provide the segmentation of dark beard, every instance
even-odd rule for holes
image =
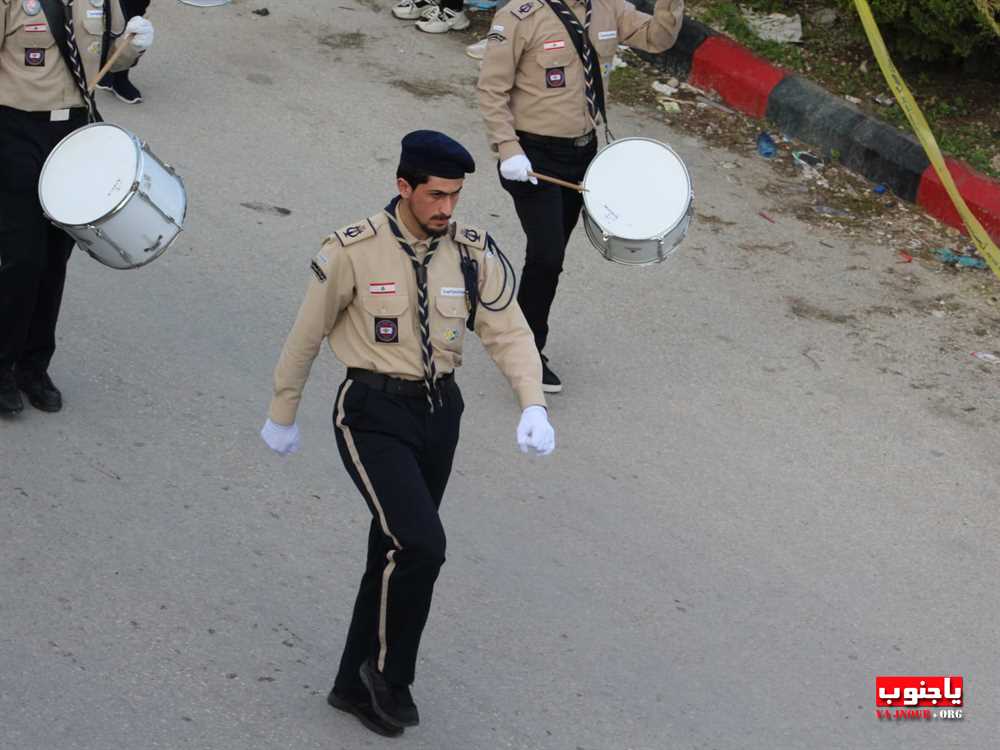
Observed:
[[[450,231],[450,226],[446,225],[443,229],[438,230],[434,230],[423,224],[418,222],[423,232],[431,238],[437,238],[445,236]]]

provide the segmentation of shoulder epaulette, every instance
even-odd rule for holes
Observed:
[[[339,230],[332,235],[341,245],[345,247],[376,235],[377,231],[370,218],[360,222],[349,225]]]
[[[524,19],[528,17],[542,6],[542,2],[538,0],[527,0],[527,1],[520,3],[517,7],[511,8],[511,12],[517,19]],[[512,3],[518,1],[516,0],[512,0]]]
[[[472,226],[456,223],[454,226],[453,238],[455,242],[481,250],[485,250],[487,242],[487,233],[483,230]]]

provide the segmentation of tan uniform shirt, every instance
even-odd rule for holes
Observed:
[[[26,111],[43,111],[85,106],[81,92],[53,37],[45,14],[37,0],[0,0],[0,105]],[[100,67],[101,51],[104,29],[103,0],[74,0],[74,29],[88,83],[92,83]],[[114,70],[125,70],[136,62],[141,53],[130,45],[115,62]],[[123,16],[119,0],[112,0],[112,35],[123,34],[126,21]]]
[[[555,12],[542,0],[512,0],[495,15],[478,83],[480,109],[485,120],[489,143],[501,160],[523,153],[514,130],[549,136],[573,138],[586,134],[593,129],[586,102],[583,66],[569,33]],[[625,44],[650,52],[662,52],[675,43],[683,21],[683,0],[657,0],[653,16],[641,12],[624,0],[593,0],[589,38],[598,55],[606,90],[612,63],[618,44]],[[577,0],[565,0],[583,25],[585,5]]]
[[[274,396],[270,406],[270,418],[278,424],[292,425],[309,371],[325,337],[337,358],[347,366],[369,370],[398,378],[420,381],[423,376],[416,275],[408,255],[400,247],[383,212],[337,232],[325,242],[312,263],[313,276],[291,332],[286,341],[274,374]],[[454,224],[450,236],[442,237],[428,268],[429,320],[435,365],[440,376],[451,372],[460,365],[468,312],[458,246],[453,237],[459,237],[479,264],[481,298],[492,302],[504,287],[504,274],[497,257],[486,249],[484,231]],[[522,408],[532,405],[546,405],[541,388],[541,361],[531,332],[515,299],[504,311],[488,311],[481,303],[476,311],[475,332],[516,393]],[[428,242],[415,240],[401,220],[397,220],[403,235],[420,258],[426,253]]]

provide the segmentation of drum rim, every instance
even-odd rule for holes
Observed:
[[[587,211],[586,202],[586,194],[584,194],[584,210],[590,219],[605,235],[617,237],[624,240],[635,241],[661,240],[675,230],[683,221],[687,215],[694,198],[693,184],[690,173],[684,161],[676,151],[668,144],[653,138],[642,136],[630,136],[624,138],[616,139],[597,152],[586,170],[582,183],[583,187],[587,187],[587,181],[594,163],[600,154],[616,144],[631,141],[644,141],[653,143],[664,148],[673,154],[682,168],[689,187],[688,194],[688,208],[675,222],[662,232],[646,237],[627,237],[609,232]]]
[[[91,123],[75,130],[67,135],[57,143],[44,162],[39,178],[38,195],[43,212],[52,222],[62,227],[77,228],[86,228],[99,225],[120,212],[136,193],[143,174],[143,146],[139,138],[129,131],[114,123]],[[136,167],[132,184],[115,207],[99,218],[80,224],[74,224],[61,222],[54,218],[47,208],[42,193],[42,181],[52,158],[65,141],[86,130],[95,127],[108,127],[117,129],[126,134],[131,140],[136,151]]]

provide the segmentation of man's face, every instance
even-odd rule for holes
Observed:
[[[408,202],[409,209],[425,233],[431,236],[443,236],[447,231],[465,179],[450,179],[431,177],[427,181],[413,189],[404,179],[398,179],[398,186],[401,197]]]

